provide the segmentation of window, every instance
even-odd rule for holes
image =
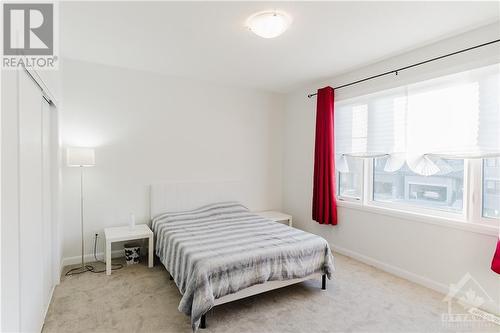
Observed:
[[[500,157],[488,158],[484,156],[500,156],[500,64],[494,65],[432,79],[349,99],[335,101],[335,147],[339,199],[356,200],[362,204],[409,211],[464,221],[468,219],[472,222],[497,223],[500,219]],[[481,200],[474,199],[482,192]]]
[[[490,218],[500,218],[500,157],[495,158],[488,158],[483,160],[483,189],[482,212],[483,217]]]
[[[446,171],[441,171],[431,176],[425,176],[414,173],[406,164],[395,172],[391,172],[383,171],[388,159],[388,157],[374,159],[373,178],[373,201],[383,202],[399,203],[433,209],[454,212],[462,212],[463,208],[464,160],[441,160],[440,163],[447,163]]]
[[[342,198],[359,200],[361,199],[363,182],[363,160],[359,159],[349,158],[347,162],[349,166],[348,172],[338,172],[337,176],[338,184],[338,196]]]

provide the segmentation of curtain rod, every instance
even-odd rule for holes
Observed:
[[[357,84],[363,82],[384,76],[395,73],[398,76],[398,72],[421,65],[448,57],[465,52],[482,47],[492,44],[500,42],[500,38],[492,41],[481,44],[460,50],[426,60],[406,66],[389,71],[378,74],[345,84],[332,88],[335,90],[343,88]],[[317,95],[317,93],[307,94],[307,97],[310,98]]]

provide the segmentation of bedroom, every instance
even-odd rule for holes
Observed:
[[[500,4],[496,2],[151,2],[129,1],[97,2],[4,2],[1,107],[1,332],[190,332],[359,332],[498,331],[500,322],[500,251],[498,247],[500,212]]]

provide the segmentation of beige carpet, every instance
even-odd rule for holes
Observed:
[[[441,322],[441,314],[447,312],[447,305],[442,301],[443,295],[341,255],[336,255],[336,266],[335,279],[328,281],[327,292],[320,290],[320,282],[307,282],[216,307],[207,316],[207,329],[198,331],[202,333],[219,332],[414,332],[427,332],[446,331]],[[191,332],[189,318],[177,310],[180,295],[174,283],[161,264],[151,270],[142,264],[123,268],[111,275],[87,273],[81,275],[63,278],[61,283],[55,290],[45,323],[43,332]],[[498,331],[498,327],[489,327],[488,331]]]

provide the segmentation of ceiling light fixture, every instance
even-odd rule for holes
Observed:
[[[247,27],[254,33],[259,36],[263,38],[273,38],[277,37],[286,31],[290,25],[292,20],[291,20],[290,16],[285,13],[277,11],[265,11],[263,12],[259,12],[254,14],[247,19]]]

